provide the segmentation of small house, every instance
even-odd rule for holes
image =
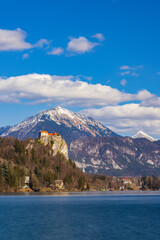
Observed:
[[[132,179],[130,178],[125,177],[123,178],[122,179],[124,184],[132,184]]]
[[[30,177],[29,176],[25,176],[24,187],[24,188],[28,188],[29,186],[30,181]]]
[[[58,189],[63,189],[64,185],[62,180],[55,180],[54,183],[54,187]]]

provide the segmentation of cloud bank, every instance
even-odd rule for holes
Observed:
[[[119,91],[118,89],[111,87],[107,85],[97,84],[92,84],[80,79],[87,79],[87,77],[79,75],[80,76],[75,77],[71,75],[67,76],[59,76],[55,75],[39,74],[34,73],[32,74],[25,75],[6,78],[0,78],[0,92],[1,96],[8,96],[11,100],[13,95],[13,102],[16,98],[16,101],[21,101],[21,99],[25,99],[29,101],[37,103],[42,101],[45,102],[53,102],[64,101],[68,105],[76,105],[80,104],[80,106],[87,105],[92,107],[97,106],[116,105],[122,103],[128,102],[139,101],[142,106],[158,106],[160,102],[160,97],[153,94],[146,90],[142,90],[134,94]],[[3,101],[3,98],[0,99]]]
[[[13,77],[12,77],[6,79],[0,78],[0,95],[7,95],[9,100],[13,97],[13,101],[21,101],[21,99],[26,99],[34,103],[47,102],[60,102],[64,101],[66,105],[95,106],[102,106],[110,104],[113,105],[117,104],[121,102],[129,101],[135,98],[135,96],[130,94],[121,92],[117,89],[112,88],[109,86],[98,84],[93,84],[85,82],[80,80],[80,76],[75,77],[71,76],[53,76],[44,74],[40,75],[35,73],[36,74],[31,74]]]

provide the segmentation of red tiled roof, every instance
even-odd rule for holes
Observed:
[[[39,132],[44,133],[46,133],[50,136],[54,136],[55,135],[60,136],[60,134],[55,132],[53,133],[49,133],[46,131],[42,130]]]

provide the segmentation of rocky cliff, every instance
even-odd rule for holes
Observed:
[[[39,139],[44,145],[48,145],[47,144],[51,145],[51,149],[53,150],[52,155],[55,156],[58,152],[63,154],[67,160],[68,158],[68,148],[67,144],[63,138],[59,135],[48,135],[44,136],[40,136]]]

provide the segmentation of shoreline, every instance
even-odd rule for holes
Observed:
[[[146,196],[144,195],[149,196],[153,195],[156,196],[160,195],[160,191],[102,191],[94,191],[82,192],[74,192],[70,191],[72,192],[8,192],[0,193],[0,197],[7,196]]]

